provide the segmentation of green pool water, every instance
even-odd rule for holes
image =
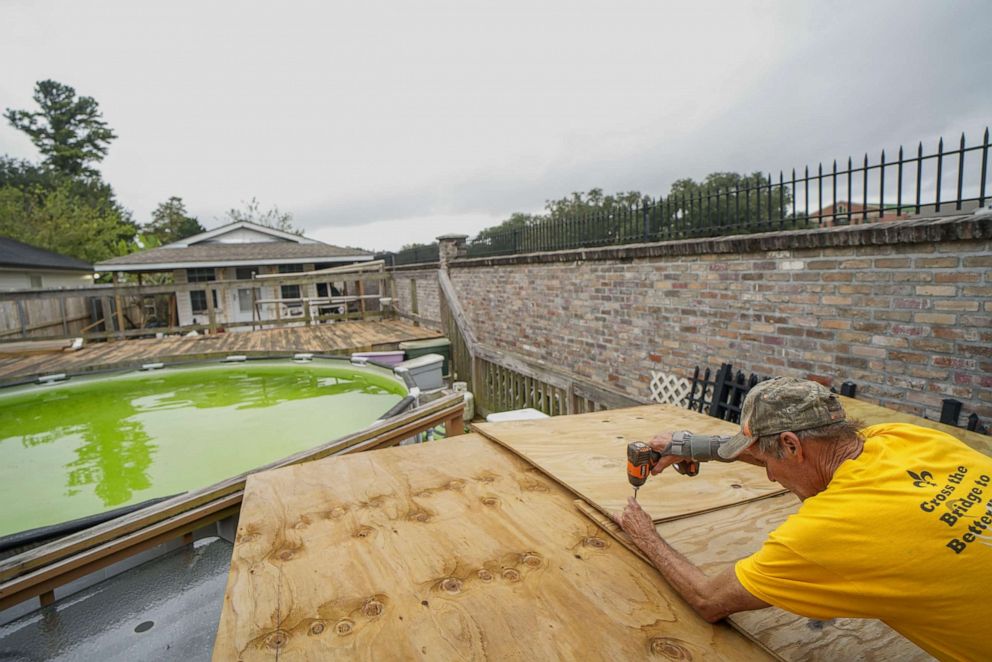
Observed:
[[[96,378],[74,378],[63,384],[0,389],[0,536],[83,517],[146,500],[202,487],[355,431],[372,423],[406,394],[405,387],[383,370],[355,368],[342,361],[296,363],[286,360],[181,367]]]

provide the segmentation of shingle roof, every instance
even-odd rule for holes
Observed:
[[[273,242],[243,243],[221,243],[201,244],[188,247],[172,248],[161,247],[110,259],[97,264],[98,268],[118,266],[130,266],[213,262],[218,264],[259,260],[271,260],[310,259],[318,262],[322,259],[338,260],[349,257],[361,258],[372,254],[359,249],[344,248],[322,243],[300,244],[289,242],[277,241]]]
[[[71,257],[63,255],[27,244],[8,238],[0,237],[0,266],[7,267],[21,267],[35,269],[69,270],[76,271],[92,271],[93,267],[90,263]]]

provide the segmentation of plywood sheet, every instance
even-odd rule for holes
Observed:
[[[906,413],[893,410],[863,401],[845,397],[838,397],[849,417],[861,420],[868,425],[897,422],[917,425],[941,431],[957,438],[972,448],[988,455],[992,455],[992,437],[945,424]]]
[[[775,608],[733,614],[728,620],[734,627],[785,660],[932,660],[930,656],[880,621],[861,619],[836,619],[821,621],[800,616]],[[708,574],[717,574],[738,560],[756,551],[772,530],[798,509],[799,502],[791,493],[656,525],[659,534],[671,545]],[[613,522],[579,499],[576,506],[618,541],[640,555],[630,538]]]
[[[737,425],[671,405],[645,406],[536,420],[478,424],[476,429],[539,467],[585,500],[605,513],[620,512],[633,491],[626,477],[626,445],[633,440],[646,441],[660,432],[685,429],[704,434],[732,434],[740,429]],[[762,468],[742,463],[709,462],[702,465],[700,473],[697,477],[680,476],[673,468],[650,478],[638,493],[638,502],[658,522],[783,493],[779,485],[768,480]]]
[[[476,434],[441,441],[319,461],[251,476],[247,485],[214,654],[214,660],[437,659],[769,659],[759,647],[726,626],[713,627],[699,618],[642,562],[575,510],[570,494],[530,465]]]

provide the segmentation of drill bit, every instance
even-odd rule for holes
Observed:
[[[634,499],[636,502],[637,498],[637,495],[639,488],[640,487],[636,486],[633,488],[634,494]]]

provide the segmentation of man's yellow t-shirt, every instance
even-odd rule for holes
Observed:
[[[880,619],[931,654],[942,659],[992,659],[992,460],[945,433],[908,424],[883,424],[864,428],[865,448],[859,457],[843,462],[824,491],[805,500],[799,510],[775,530],[757,553],[736,563],[738,581],[754,596],[780,608],[812,618],[859,617]]]

